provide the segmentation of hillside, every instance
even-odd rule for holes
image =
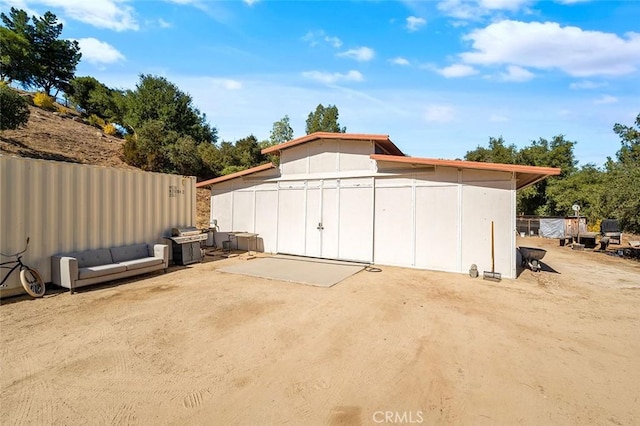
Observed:
[[[30,117],[27,126],[16,130],[0,131],[0,153],[32,158],[105,166],[110,167],[136,169],[124,162],[122,154],[123,139],[106,135],[99,129],[82,122],[81,118],[70,110],[66,113],[50,112],[30,105]],[[197,193],[197,227],[204,228],[208,227],[209,217],[209,190],[199,189]]]

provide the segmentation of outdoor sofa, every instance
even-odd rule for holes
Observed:
[[[139,244],[54,255],[51,259],[52,273],[52,283],[69,289],[71,294],[79,287],[147,273],[162,269],[166,272],[168,267],[169,250],[167,245],[159,244],[149,245]]]

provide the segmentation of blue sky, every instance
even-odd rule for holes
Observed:
[[[52,10],[64,24],[63,37],[80,40],[83,57],[75,75],[91,75],[111,87],[134,89],[139,73],[162,75],[193,97],[195,104],[217,129],[222,140],[232,141],[253,134],[260,140],[268,138],[273,122],[288,114],[296,137],[304,135],[306,116],[320,103],[338,105],[341,123],[350,132],[387,134],[409,156],[461,159],[467,151],[488,143],[489,136],[500,137],[521,147],[540,137],[549,139],[558,134],[578,142],[574,152],[579,162],[601,164],[619,149],[619,139],[611,130],[616,122],[631,125],[640,109],[640,1],[544,0],[334,1],[88,0],[0,0],[4,13],[13,5],[36,15]]]

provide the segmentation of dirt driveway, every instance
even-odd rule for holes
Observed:
[[[640,420],[640,263],[589,252],[575,252],[552,241],[523,238],[522,245],[548,247],[546,263],[557,272],[524,270],[518,279],[494,283],[461,275],[386,267],[380,272],[361,272],[329,289],[221,273],[215,269],[246,259],[216,260],[111,286],[91,287],[72,296],[64,292],[36,300],[4,301],[0,308],[1,404],[0,424],[288,424],[292,425],[351,424],[638,424]]]

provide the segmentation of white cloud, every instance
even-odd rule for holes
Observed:
[[[369,61],[374,58],[375,54],[374,50],[368,47],[358,47],[360,48],[352,49],[338,53],[338,56],[350,58],[360,62],[364,62]]]
[[[353,70],[349,70],[346,74],[336,73],[331,73],[319,71],[313,71],[303,72],[302,76],[306,78],[330,85],[343,81],[348,82],[358,82],[363,81],[363,75],[359,71]]]
[[[390,63],[397,65],[406,66],[410,65],[410,62],[406,59],[402,57],[397,57],[389,60]]]
[[[161,18],[159,20],[158,18],[158,23],[161,28],[171,28],[173,25],[170,23]]]
[[[332,36],[325,36],[324,40],[335,48],[339,48],[342,46],[342,42],[338,37]]]
[[[478,74],[478,71],[471,66],[464,64],[453,64],[453,65],[440,69],[436,69],[437,72],[447,78],[453,78],[464,77],[472,75]]]
[[[474,5],[464,1],[460,0],[445,0],[438,3],[437,8],[446,15],[452,17],[459,19],[465,20],[470,19],[477,18],[478,14],[478,8]]]
[[[531,0],[479,0],[478,3],[480,7],[490,10],[502,10],[517,11],[525,7],[533,1]]]
[[[315,47],[321,43],[326,43],[335,48],[340,48],[342,45],[342,41],[338,37],[334,36],[327,35],[323,30],[319,30],[315,31],[310,31],[305,34],[302,38],[302,40],[308,42],[311,47]]]
[[[615,34],[596,31],[584,31],[577,27],[561,27],[558,23],[548,22],[543,23],[535,22],[528,23],[509,20],[504,20],[471,32],[463,38],[472,41],[473,51],[460,54],[464,62],[471,64],[488,65],[508,64],[548,70],[559,69],[570,75],[581,77],[597,75],[620,75],[634,72],[640,64],[640,33],[627,33],[624,39]]]
[[[514,82],[523,82],[531,80],[535,75],[529,71],[523,68],[518,66],[511,65],[507,67],[507,72],[500,73],[500,77],[503,81]]]
[[[30,0],[23,3],[35,4],[63,9],[65,15],[71,18],[91,25],[96,27],[109,29],[117,31],[134,30],[138,30],[139,26],[134,16],[134,9],[126,4],[124,0],[56,0]]]
[[[422,27],[426,24],[426,20],[424,18],[412,16],[410,16],[406,18],[406,27],[408,31],[412,32],[416,31]]]
[[[569,88],[573,90],[587,90],[599,88],[608,86],[606,82],[595,82],[588,80],[584,80],[582,81],[574,82],[569,85]]]
[[[600,98],[595,100],[593,104],[602,104],[602,105],[606,104],[610,104],[617,103],[618,99],[615,97],[608,95],[604,95]]]
[[[453,121],[455,111],[451,106],[443,105],[428,105],[425,115],[426,122],[432,122],[445,123]]]
[[[252,6],[260,0],[243,0],[243,2],[249,6]]]
[[[489,121],[492,122],[507,122],[508,120],[508,118],[502,115],[497,114],[493,114],[489,117]]]
[[[218,86],[222,86],[224,89],[229,90],[239,90],[243,88],[243,85],[241,81],[230,79],[218,79],[214,82],[216,82]]]
[[[527,7],[533,0],[443,0],[438,3],[437,8],[447,16],[464,20],[477,20],[494,12],[503,10],[512,12],[516,12]]]
[[[85,60],[90,63],[95,64],[110,64],[125,60],[124,55],[111,45],[107,43],[94,38],[83,38],[77,40],[82,54],[82,60]]]

